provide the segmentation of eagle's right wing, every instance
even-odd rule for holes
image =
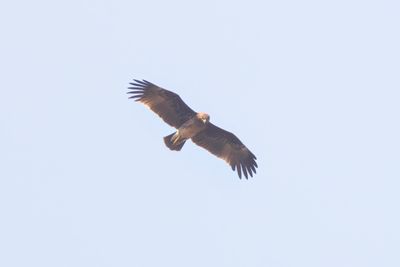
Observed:
[[[202,131],[192,138],[192,141],[196,144],[204,148],[213,154],[227,162],[234,171],[236,168],[240,179],[243,171],[244,176],[248,179],[248,174],[252,177],[256,170],[257,165],[256,161],[256,156],[233,134],[216,126],[212,123],[208,123],[206,129]]]
[[[134,83],[130,83],[132,87],[127,88],[133,90],[127,93],[130,94],[134,94],[129,98],[133,98],[142,103],[148,107],[162,118],[165,122],[174,127],[178,129],[181,125],[191,118],[196,115],[196,112],[192,110],[189,106],[185,104],[181,98],[176,94],[170,91],[164,89],[158,86],[147,81],[134,80]]]

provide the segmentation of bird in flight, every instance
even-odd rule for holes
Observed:
[[[242,178],[242,172],[247,180],[249,174],[251,178],[256,171],[257,164],[255,155],[232,133],[218,127],[210,122],[210,117],[207,113],[193,111],[176,93],[169,91],[145,80],[134,80],[130,85],[128,94],[133,94],[130,97],[143,104],[152,110],[168,124],[178,130],[170,135],[164,137],[164,144],[171,150],[180,151],[187,140],[190,139],[197,145],[207,150],[211,153],[227,162],[231,167],[233,171],[237,170],[239,178]]]

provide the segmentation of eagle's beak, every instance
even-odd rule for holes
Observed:
[[[203,118],[202,119],[203,123],[205,124],[207,121],[207,119]]]

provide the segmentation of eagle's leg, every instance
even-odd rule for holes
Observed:
[[[176,132],[176,134],[175,132],[171,138],[172,143],[175,145],[178,143],[179,143],[180,140],[179,139],[180,135],[179,137],[179,131]]]

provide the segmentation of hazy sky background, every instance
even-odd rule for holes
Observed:
[[[150,266],[199,267],[210,266],[337,267],[400,266],[400,170],[400,106],[400,5],[397,1],[68,1],[3,1],[0,5],[1,58],[0,137],[0,266],[83,266]],[[189,142],[180,153],[171,152],[163,145],[162,137],[174,131],[145,107],[127,99],[126,88],[132,78],[145,79],[178,93],[193,109],[210,113],[212,122],[235,133],[258,157],[258,174],[250,180],[240,180],[227,164]]]

